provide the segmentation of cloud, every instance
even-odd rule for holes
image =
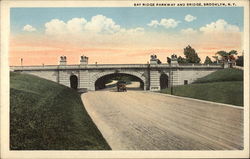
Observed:
[[[187,14],[184,19],[186,20],[184,21],[191,22],[197,19],[198,18],[189,14]]]
[[[123,32],[130,33],[130,34],[139,33],[144,33],[145,30],[143,29],[145,28],[139,27],[135,28],[126,30],[123,30]]]
[[[107,34],[105,35],[110,35],[118,33],[140,33],[144,32],[144,28],[139,27],[137,28],[126,29],[115,23],[112,19],[107,17],[103,15],[97,15],[92,17],[90,21],[85,20],[87,19],[81,18],[73,18],[66,22],[63,21],[59,19],[53,19],[45,24],[45,33],[48,35],[77,35],[81,36],[82,34],[87,35],[96,35],[100,34],[102,35]]]
[[[180,22],[173,19],[161,19],[160,25],[165,27],[166,28],[174,28],[178,26],[178,22],[179,24]]]
[[[105,17],[107,16],[99,15],[95,15],[97,16],[93,16],[90,22],[87,23],[85,27],[86,30],[91,31],[98,33],[112,33],[110,34],[117,32],[121,29],[120,25],[118,25],[110,18]]]
[[[74,18],[70,20],[69,20],[66,25],[67,30],[71,33],[77,33],[82,32],[85,28],[86,23],[87,23],[86,19],[82,18]]]
[[[28,24],[23,27],[23,31],[33,32],[36,31],[36,28]]]
[[[220,19],[216,21],[199,28],[198,30],[191,28],[184,29],[180,30],[180,33],[185,35],[189,34],[187,35],[193,34],[191,35],[197,34],[195,35],[201,34],[199,35],[203,34],[207,36],[218,37],[216,38],[224,36],[225,37],[232,36],[232,34],[239,34],[240,32],[240,30],[238,26],[229,24],[224,20],[222,19]]]
[[[67,31],[67,25],[64,21],[57,19],[52,19],[51,21],[46,23],[45,26],[46,30],[45,28],[45,33],[49,35],[65,34]]]
[[[156,20],[152,20],[148,25],[147,23],[148,26],[153,27],[158,27],[156,26],[160,25],[158,21]]]
[[[200,28],[200,31],[204,33],[208,33],[221,32],[226,32],[230,33],[235,32],[233,33],[241,31],[240,30],[240,28],[238,26],[229,24],[223,19],[219,19],[215,22],[211,22],[213,23],[208,24],[205,26]]]
[[[164,18],[160,20],[160,22],[156,20],[152,20],[149,24],[146,25],[153,27],[162,26],[166,28],[173,28],[177,27],[180,22],[181,21],[175,21],[177,20],[170,18],[171,19],[166,19]]]
[[[188,28],[186,29],[182,29],[181,32],[183,34],[196,34],[198,32],[192,28]]]

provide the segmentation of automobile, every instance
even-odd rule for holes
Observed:
[[[120,91],[125,92],[127,91],[126,84],[126,82],[122,81],[118,81],[117,84],[117,91],[120,92]]]

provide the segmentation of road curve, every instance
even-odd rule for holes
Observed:
[[[113,150],[224,150],[243,149],[243,109],[226,106],[218,104],[214,104],[186,99],[178,98],[161,94],[141,91],[116,92],[114,91],[94,91],[82,94],[82,99],[85,107],[91,117]]]

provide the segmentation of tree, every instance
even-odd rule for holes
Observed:
[[[222,57],[222,61],[225,61],[223,62],[228,61],[229,62],[230,61],[234,61],[235,59],[234,55],[237,55],[238,54],[236,50],[231,50],[230,52],[222,51],[218,51],[216,54]]]
[[[244,56],[242,55],[243,56],[238,56],[238,57],[236,61],[236,65],[238,66],[242,66],[243,68],[244,62]]]
[[[219,63],[219,59],[218,56],[211,56],[216,60],[212,62],[218,64]]]
[[[180,63],[188,63],[186,59],[187,58],[184,58],[180,56],[177,58],[177,62]]]
[[[228,62],[230,68],[231,67],[235,64],[235,59],[234,55],[237,55],[238,54],[236,50],[231,50],[230,52],[222,51],[218,51],[216,54],[220,55],[222,58],[222,62]]]
[[[206,58],[204,62],[204,64],[212,64],[213,63],[211,59],[207,56],[206,57]]]
[[[198,55],[194,49],[189,45],[185,48],[184,49],[184,54],[186,58],[186,61],[189,63],[200,63],[201,60],[198,56]]]

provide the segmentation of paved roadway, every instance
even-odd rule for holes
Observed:
[[[95,91],[86,93],[81,96],[85,107],[93,120],[113,150],[211,150],[220,150],[243,149],[243,109],[197,101],[173,97],[161,94],[141,91],[115,92],[114,90],[108,90],[104,91]]]

